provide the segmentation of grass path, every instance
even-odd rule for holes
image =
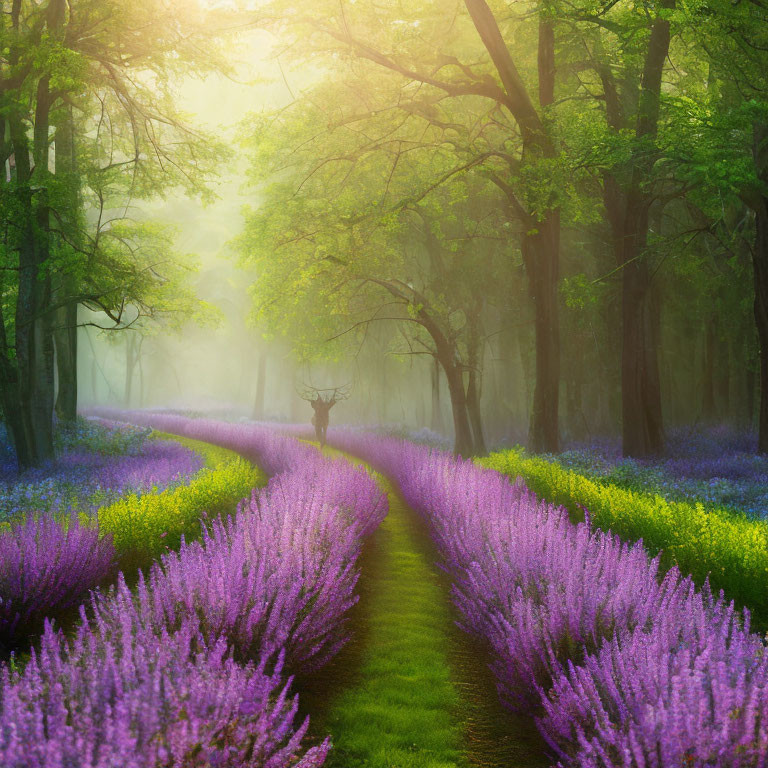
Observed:
[[[361,561],[360,602],[353,611],[353,639],[324,673],[300,684],[302,707],[312,715],[313,732],[318,736],[331,733],[334,746],[328,768],[461,768],[472,766],[523,768],[548,765],[531,720],[516,720],[498,704],[491,676],[469,639],[456,627],[446,579],[435,565],[436,555],[415,513],[407,507],[391,484],[379,476],[378,480],[389,497],[390,513],[366,547]]]

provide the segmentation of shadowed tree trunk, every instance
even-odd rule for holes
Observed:
[[[20,115],[14,113],[9,120],[16,172],[16,195],[19,206],[18,225],[19,247],[19,263],[15,326],[15,363],[9,363],[15,370],[7,375],[4,396],[7,412],[19,414],[9,422],[21,469],[41,463],[53,457],[53,353],[51,318],[48,309],[50,302],[50,275],[42,272],[48,256],[47,239],[47,224],[48,210],[42,187],[32,191],[32,171],[28,139]],[[42,79],[39,86],[35,136],[40,141],[38,121],[47,123],[47,78]],[[47,162],[47,152],[35,153],[37,162]]]
[[[507,183],[500,184],[510,200],[512,211],[524,225],[522,251],[535,308],[536,358],[536,379],[529,434],[530,447],[535,451],[557,452],[559,447],[560,344],[558,283],[559,279],[560,212],[556,209],[540,212],[535,218],[525,211],[514,191]],[[539,159],[556,157],[556,152],[543,121],[518,71],[492,11],[485,0],[465,0],[465,4],[500,77],[506,97],[505,104],[517,122],[521,133],[523,162],[534,162]],[[554,102],[555,68],[554,30],[551,22],[542,15],[539,26],[538,47],[538,99],[540,107],[545,108]]]
[[[433,431],[441,433],[444,428],[441,404],[441,396],[440,365],[438,359],[434,357],[430,367],[431,389],[431,410],[430,427]]]
[[[77,358],[77,339],[78,305],[74,302],[69,302],[66,306],[58,310],[56,316],[56,328],[54,332],[56,355],[58,388],[55,409],[60,420],[70,422],[76,420],[78,395]]]
[[[754,285],[754,314],[759,346],[759,386],[760,390],[758,410],[758,449],[760,453],[768,454],[768,197],[757,191],[745,201],[755,212],[755,242],[752,254]],[[758,177],[764,186],[768,183],[768,123],[758,122],[754,124],[753,137],[753,158]]]
[[[11,358],[4,317],[0,349],[0,382],[3,404],[20,468],[38,465],[53,457],[54,360],[51,274],[49,263],[50,214],[47,187],[48,177],[50,112],[54,97],[50,90],[50,77],[44,73],[37,82],[32,147],[25,121],[27,117],[20,104],[6,109],[7,132],[13,157],[13,193],[19,211],[15,218],[15,249],[18,253],[18,287],[16,299],[14,354]],[[22,4],[14,1],[9,14],[11,36],[7,44],[7,55],[11,68],[19,64],[22,46],[19,40]],[[64,0],[51,0],[46,9],[47,30],[55,36],[62,27],[66,5]]]
[[[560,344],[558,291],[559,273],[559,214],[553,212],[547,219],[538,224],[538,234],[524,237],[523,253],[529,277],[534,308],[535,336],[536,340],[535,381],[529,436],[530,447],[535,452],[557,453],[559,445]]]
[[[622,295],[622,402],[623,452],[625,456],[640,456],[657,455],[663,452],[664,443],[655,324],[652,314],[651,278],[648,266],[638,258],[630,265],[625,264]],[[628,248],[624,252],[628,257]]]
[[[259,356],[257,370],[256,389],[252,415],[255,420],[263,420],[265,416],[264,411],[266,380],[266,354],[263,350]]]
[[[475,455],[475,450],[468,415],[466,394],[463,376],[463,368],[450,356],[438,353],[438,358],[446,376],[452,409],[455,436],[454,441],[454,453],[466,458]]]
[[[480,310],[478,307],[473,313],[469,321],[468,356],[468,380],[466,397],[468,415],[472,432],[473,451],[477,455],[484,455],[487,451],[482,419],[481,405],[482,381],[482,345],[479,332],[479,316]]]
[[[664,443],[657,347],[658,309],[652,294],[652,275],[645,252],[647,248],[651,200],[647,189],[655,159],[646,146],[643,158],[636,158],[626,202],[620,263],[623,268],[622,416],[623,420],[623,451],[626,456],[641,456],[662,454]],[[657,134],[662,74],[670,43],[670,24],[667,18],[657,17],[652,24],[641,84],[636,135],[639,140],[654,138]],[[674,8],[674,0],[664,0],[662,6],[666,9]]]
[[[652,274],[647,258],[650,209],[653,201],[649,188],[656,155],[652,146],[658,127],[662,74],[670,43],[670,25],[668,19],[657,16],[652,23],[638,97],[638,112],[634,135],[640,147],[624,171],[629,173],[629,181],[623,188],[614,174],[604,174],[604,200],[618,267],[622,276],[622,332],[621,377],[623,451],[626,456],[646,456],[663,453],[664,440],[658,358],[659,308],[652,291]],[[628,123],[612,71],[604,64],[597,68],[603,85],[607,122],[614,131],[627,130]],[[662,0],[662,10],[674,9],[675,0]],[[630,103],[634,96],[630,89]]]
[[[78,341],[78,302],[74,297],[77,291],[71,275],[64,274],[59,277],[55,293],[57,303],[64,304],[57,309],[54,321],[54,334],[58,387],[55,408],[57,416],[63,421],[75,421],[77,413],[78,387],[77,351]],[[65,235],[77,243],[76,229],[80,203],[74,141],[74,126],[71,108],[67,108],[58,123],[55,136],[55,176],[70,188],[67,197],[67,209],[60,214],[61,221],[68,230]]]

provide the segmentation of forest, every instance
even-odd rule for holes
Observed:
[[[758,0],[2,0],[0,20],[0,530],[0,768],[544,768],[764,768],[768,757],[768,5]]]

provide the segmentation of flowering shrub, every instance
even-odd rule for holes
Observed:
[[[126,493],[143,494],[185,483],[200,471],[204,463],[203,457],[174,441],[146,440],[142,437],[143,446],[141,454],[128,453],[106,454],[78,449],[62,453],[54,464],[25,472],[21,477],[14,474],[0,478],[0,522],[20,517],[29,512],[66,515],[75,510],[91,514],[101,506],[112,503]]]
[[[591,479],[639,492],[658,494],[669,500],[695,502],[721,507],[753,517],[768,516],[768,457],[757,454],[757,435],[724,426],[701,429],[673,429],[668,436],[669,456],[661,459],[635,459],[622,457],[619,441],[609,439],[593,440],[588,444],[576,444],[562,453],[548,458]]]
[[[589,523],[571,524],[566,510],[541,501],[519,482],[511,484],[501,475],[434,450],[349,430],[334,430],[335,445],[363,456],[396,479],[407,501],[427,519],[454,586],[454,596],[465,628],[486,643],[503,700],[514,709],[538,712],[538,725],[564,765],[634,768],[696,765],[710,768],[765,765],[768,760],[768,658],[762,638],[749,632],[749,622],[734,615],[733,608],[672,569],[658,581],[658,560],[652,560],[639,545],[626,545],[614,534],[592,529]]]
[[[5,666],[0,672],[0,761],[4,768],[99,768],[209,765],[227,767],[279,768],[286,766],[313,768],[322,764],[329,747],[327,742],[297,758],[307,721],[294,731],[293,724],[299,702],[287,694],[290,681],[281,679],[279,665],[271,675],[264,674],[263,666],[237,665],[228,654],[223,639],[204,645],[193,617],[171,632],[147,627],[126,588],[122,582],[105,615],[97,606],[96,618],[83,622],[71,642],[48,627],[41,646],[21,672],[12,672]]]
[[[353,591],[358,577],[355,565],[362,543],[362,532],[372,513],[379,518],[383,511],[383,499],[366,474],[353,471],[345,462],[315,462],[276,478],[264,492],[255,491],[249,503],[243,503],[235,519],[214,522],[205,538],[163,558],[151,571],[147,592],[153,604],[146,610],[164,625],[172,625],[180,616],[197,615],[206,638],[226,637],[239,658],[273,659],[283,652],[291,669],[306,671],[322,666],[346,641],[344,616],[357,599]]]
[[[205,445],[200,449],[207,463],[216,466],[200,474],[191,491],[185,487],[154,494],[130,495],[95,516],[68,510],[66,514],[52,515],[50,509],[40,513],[33,509],[24,520],[4,524],[0,530],[0,649],[24,648],[25,641],[42,631],[44,617],[62,619],[80,603],[86,595],[114,571],[115,562],[129,570],[152,562],[160,553],[179,546],[183,534],[190,538],[200,534],[200,516],[231,510],[243,497],[248,496],[255,483],[264,481],[263,475],[230,452]],[[130,457],[137,467],[147,466],[150,471],[164,472],[164,464],[154,468],[146,463],[158,457],[151,449],[161,443],[149,440],[146,457]],[[192,456],[196,465],[202,462],[202,457],[173,441],[161,444],[173,447],[184,464]],[[132,431],[145,435],[146,429]]]
[[[246,456],[275,476],[265,489],[254,491],[249,503],[242,503],[236,517],[228,522],[214,522],[202,543],[182,547],[178,554],[170,554],[152,569],[147,585],[151,603],[146,612],[162,624],[169,624],[194,611],[207,637],[226,636],[240,656],[273,657],[279,650],[285,653],[288,667],[304,670],[317,668],[330,659],[347,639],[344,630],[344,614],[355,603],[356,563],[363,539],[376,528],[386,512],[386,498],[367,473],[343,460],[325,460],[315,449],[259,426],[190,419],[168,414],[129,413],[120,415],[147,423],[160,430],[216,443]]]
[[[127,414],[166,430],[216,442],[258,461],[275,475],[266,489],[256,489],[231,521],[214,521],[202,540],[163,557],[132,595],[121,578],[115,588],[95,600],[71,644],[48,628],[41,649],[21,673],[4,669],[0,697],[0,765],[14,767],[114,766],[203,765],[313,768],[322,764],[330,746],[327,742],[298,755],[307,724],[292,729],[297,703],[289,698],[284,670],[314,669],[329,659],[345,641],[344,618],[355,599],[356,563],[362,538],[376,527],[386,511],[385,499],[365,470],[322,458],[314,449],[257,427],[138,414]],[[225,649],[234,646],[234,659]]]
[[[242,498],[248,497],[255,486],[263,485],[266,479],[261,471],[244,460],[230,455],[215,468],[204,469],[188,484],[159,492],[140,495],[133,493],[124,495],[118,500],[97,510],[97,520],[100,531],[111,535],[116,549],[123,556],[142,562],[152,561],[170,549],[178,549],[183,537],[194,538],[201,533],[201,517],[213,518],[223,512],[230,512]]]
[[[541,695],[545,713],[538,722],[546,739],[567,763],[590,768],[609,766],[663,768],[670,766],[764,766],[768,757],[768,736],[765,723],[768,710],[768,658],[762,638],[744,631],[731,608],[719,602],[710,607],[692,595],[685,602],[675,601],[656,618],[651,629],[620,633],[579,665],[570,664],[556,675],[549,695]]]
[[[37,516],[0,532],[0,646],[6,650],[15,647],[21,639],[41,630],[44,617],[56,616],[78,604],[90,589],[95,588],[109,573],[115,561],[115,552],[109,537],[100,537],[96,529],[81,526],[75,518],[63,523],[47,517]]]
[[[512,478],[521,477],[532,490],[553,503],[563,505],[576,515],[587,509],[592,524],[630,540],[641,539],[646,547],[653,552],[663,551],[666,564],[676,564],[683,573],[691,574],[700,585],[708,577],[714,589],[723,589],[729,598],[748,606],[764,621],[768,616],[768,521],[756,520],[715,508],[707,509],[701,504],[668,501],[660,496],[637,492],[602,484],[545,459],[528,457],[519,449],[494,454],[479,461],[483,466],[494,469]]]

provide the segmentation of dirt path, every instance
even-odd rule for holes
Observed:
[[[366,547],[361,561],[360,600],[352,615],[354,638],[337,658],[321,675],[300,684],[302,708],[312,715],[313,734],[331,734],[334,746],[328,765],[332,768],[463,768],[469,766],[524,768],[548,765],[543,746],[530,719],[516,719],[499,705],[491,676],[472,641],[456,627],[447,579],[435,565],[436,553],[417,515],[407,507],[393,486],[383,478],[377,478],[389,497],[390,513]]]

